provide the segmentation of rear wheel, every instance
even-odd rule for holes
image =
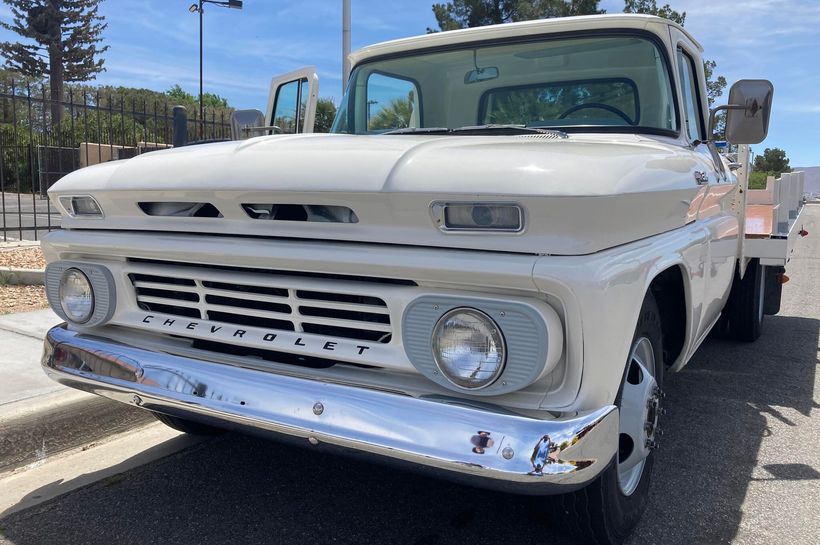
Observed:
[[[758,259],[752,259],[748,264],[742,280],[736,272],[729,299],[726,308],[729,332],[732,338],[742,341],[749,342],[757,340],[761,334],[764,315],[764,304],[766,291],[765,268],[761,266]]]
[[[561,497],[563,510],[560,515],[572,534],[586,542],[609,545],[622,543],[636,525],[647,505],[651,471],[657,442],[664,369],[660,315],[654,296],[649,292],[645,297],[616,403],[620,411],[619,447],[617,456],[597,480],[582,490]]]
[[[211,436],[223,434],[225,430],[196,422],[157,412],[152,412],[153,416],[162,423],[178,431],[193,435]]]

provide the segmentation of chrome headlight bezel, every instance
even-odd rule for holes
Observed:
[[[502,374],[506,364],[507,352],[505,339],[497,323],[485,313],[477,309],[469,307],[458,307],[450,310],[441,316],[434,327],[431,341],[434,360],[439,371],[448,381],[458,388],[469,391],[481,390],[490,386],[498,380]],[[497,355],[498,362],[494,364],[496,368],[490,373],[489,377],[472,386],[468,385],[470,381],[459,376],[452,370],[453,364],[446,361],[440,346],[443,336],[448,333],[444,330],[448,323],[460,314],[478,320],[480,326],[487,332],[483,334],[487,339],[488,347],[492,346]],[[477,370],[482,368],[479,363]]]
[[[555,309],[545,302],[529,298],[509,296],[503,298],[439,293],[427,293],[418,296],[407,305],[401,319],[401,338],[407,357],[415,369],[429,380],[448,390],[480,397],[505,395],[526,388],[554,369],[560,363],[563,350],[563,326]],[[434,358],[432,340],[435,326],[443,316],[452,310],[461,307],[467,307],[478,310],[491,318],[496,324],[504,339],[506,357],[503,371],[493,383],[481,389],[467,389],[456,386],[442,374]]]
[[[61,276],[58,289],[59,299],[60,305],[66,317],[71,321],[78,324],[84,324],[88,322],[94,314],[95,308],[95,296],[93,286],[87,275],[77,268],[72,267],[65,270]],[[78,314],[75,309],[72,309],[72,304],[68,297],[85,297],[88,301],[88,308],[84,311]],[[87,292],[86,296],[76,294],[66,293],[70,289],[77,289],[77,284],[81,284],[80,289]],[[74,306],[82,303],[75,302]]]
[[[55,313],[68,323],[79,327],[88,328],[103,325],[111,319],[116,309],[116,285],[111,271],[105,266],[92,263],[73,261],[55,261],[48,264],[45,271],[45,286],[47,298],[52,309]],[[94,300],[93,311],[90,317],[84,322],[78,322],[67,313],[61,302],[60,287],[63,276],[70,269],[75,269],[82,273],[91,285]]]

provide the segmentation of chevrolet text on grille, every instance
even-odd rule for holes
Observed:
[[[294,347],[307,347],[310,345],[305,343],[305,337],[298,337],[294,340],[290,339],[286,340],[280,338],[280,334],[271,332],[249,332],[243,329],[224,328],[225,332],[232,338],[244,339],[247,334],[249,339],[255,336],[256,339],[276,346],[278,344]],[[186,322],[171,318],[159,319],[160,326],[171,328],[178,323],[177,327],[190,331],[204,331],[214,336],[223,330],[223,326],[211,325],[198,322]],[[340,345],[347,349],[353,348],[358,356],[363,355],[366,350],[370,350],[370,346],[358,344],[347,346],[351,343],[342,343],[338,341],[320,340],[315,344],[324,351],[335,352]],[[153,322],[157,317],[153,315],[147,315],[142,319],[142,323],[157,325]],[[314,343],[314,340],[308,339],[306,343]]]

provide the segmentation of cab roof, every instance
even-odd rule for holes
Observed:
[[[702,52],[703,48],[685,29],[673,21],[655,16],[638,14],[605,14],[603,15],[582,16],[542,19],[522,22],[493,25],[428,34],[388,41],[368,46],[354,52],[350,56],[351,66],[355,66],[361,62],[370,58],[417,50],[457,44],[463,44],[544,34],[596,30],[633,29],[651,32],[665,40],[669,38],[668,27],[678,28]]]

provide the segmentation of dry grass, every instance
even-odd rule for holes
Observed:
[[[0,285],[0,314],[7,314],[17,312],[22,312],[36,310],[48,307],[45,291],[43,286],[7,285]]]
[[[43,269],[46,265],[41,249],[38,247],[21,247],[23,248],[0,249],[0,267],[8,267],[30,269]]]

